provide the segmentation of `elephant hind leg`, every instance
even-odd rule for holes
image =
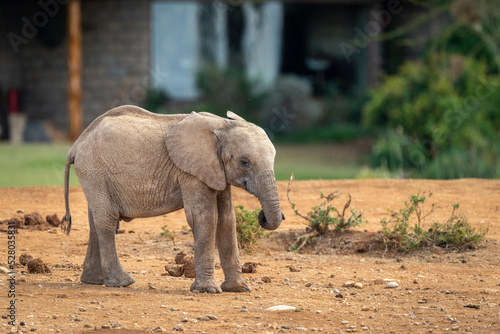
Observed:
[[[112,287],[122,287],[127,286],[135,282],[135,279],[126,273],[121,266],[117,254],[115,240],[115,230],[118,218],[118,216],[114,217],[107,214],[102,214],[97,217],[94,212],[95,224],[95,228],[99,245],[103,282],[105,286]]]
[[[88,246],[86,256],[83,265],[83,271],[80,279],[82,283],[102,285],[104,282],[101,266],[101,259],[100,254],[99,243],[93,218],[92,212],[89,207],[88,213],[89,225],[90,228]]]

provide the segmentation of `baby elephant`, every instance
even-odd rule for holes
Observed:
[[[283,219],[274,172],[275,149],[265,132],[259,127],[228,111],[228,120],[209,113],[197,113],[173,115],[154,114],[135,106],[122,106],[113,109],[94,120],[73,145],[67,156],[65,166],[65,197],[66,213],[61,227],[68,234],[71,227],[68,196],[69,172],[73,163],[88,203],[88,216],[90,231],[88,246],[81,277],[81,282],[117,287],[131,285],[135,280],[122,269],[118,259],[115,243],[115,232],[120,220],[129,221],[135,218],[158,216],[184,208],[187,221],[193,232],[196,278],[190,290],[213,293],[224,291],[242,292],[251,290],[242,277],[236,235],[236,221],[231,195],[231,185],[245,189],[259,199],[263,209],[258,218],[261,226],[269,230],[278,229]],[[214,279],[215,246],[218,250],[225,279],[219,288]]]

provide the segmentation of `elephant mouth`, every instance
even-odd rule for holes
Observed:
[[[262,228],[269,229],[268,224],[268,222],[266,218],[263,210],[259,212],[258,218],[259,224]],[[281,214],[282,220],[285,220],[285,217],[282,211]]]

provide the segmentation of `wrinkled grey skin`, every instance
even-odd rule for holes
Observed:
[[[131,285],[135,280],[123,270],[118,260],[115,243],[115,232],[120,220],[129,221],[135,218],[157,216],[184,208],[187,221],[193,232],[194,242],[196,280],[191,286],[191,290],[214,293],[224,291],[244,292],[251,290],[242,277],[236,237],[236,221],[231,195],[231,185],[245,189],[259,199],[264,211],[259,217],[259,222],[264,229],[273,230],[279,227],[284,217],[281,213],[277,187],[273,172],[275,149],[263,130],[228,111],[228,119],[205,113],[195,113],[179,115],[157,115],[135,106],[122,106],[109,111],[95,120],[83,133],[74,144],[67,155],[65,170],[65,191],[66,213],[61,227],[69,234],[71,226],[68,198],[69,167],[73,163],[88,203],[88,215],[90,231],[87,253],[84,261],[81,282],[117,287]],[[225,279],[220,288],[214,280],[215,252],[217,246]]]

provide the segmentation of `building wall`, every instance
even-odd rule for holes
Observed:
[[[149,0],[82,0],[82,37],[83,57],[82,80],[82,107],[85,128],[94,119],[112,107],[123,104],[140,104],[144,98],[146,89],[149,85]],[[51,120],[55,125],[63,130],[67,130],[67,50],[66,27],[66,7],[56,2],[61,0],[53,1],[58,7],[52,6],[48,11],[40,6],[37,0],[21,0],[14,2],[5,2],[0,5],[0,80],[0,89],[5,94],[11,87],[20,90],[22,111],[30,118],[41,120]],[[14,44],[6,37],[12,32],[23,41]],[[30,29],[24,27],[28,20],[38,31],[30,35]],[[48,18],[45,23],[44,17]]]

